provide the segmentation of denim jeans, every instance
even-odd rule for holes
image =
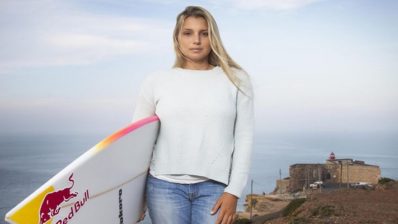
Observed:
[[[211,215],[211,210],[224,191],[226,185],[212,180],[193,184],[183,184],[173,183],[158,179],[149,174],[147,179],[146,190],[146,197],[149,214],[153,224],[214,224],[217,218],[218,213]]]

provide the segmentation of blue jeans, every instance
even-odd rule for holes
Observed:
[[[173,183],[158,179],[149,174],[148,175],[146,189],[146,197],[149,214],[153,224],[214,224],[217,218],[218,213],[211,215],[211,210],[224,191],[226,185],[212,180],[193,184],[183,184]]]

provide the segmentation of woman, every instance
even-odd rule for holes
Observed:
[[[217,223],[221,224],[232,223],[235,217],[237,202],[247,181],[253,137],[253,104],[251,83],[247,74],[228,55],[221,42],[216,22],[208,11],[200,7],[190,6],[178,15],[174,33],[174,45],[176,56],[174,68],[148,76],[142,86],[134,114],[134,121],[156,114],[160,118],[161,126],[150,167],[146,188],[146,200],[152,222],[156,224],[170,223],[174,224],[205,223]]]

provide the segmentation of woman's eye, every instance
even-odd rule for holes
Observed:
[[[192,33],[186,32],[184,32],[183,35],[190,35]]]
[[[203,32],[205,33],[202,33],[203,36],[208,36],[208,32]]]

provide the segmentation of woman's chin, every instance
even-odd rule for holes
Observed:
[[[198,63],[203,63],[208,61],[207,58],[208,57],[205,57],[201,56],[203,57],[193,56],[187,56],[187,57],[191,62]]]

